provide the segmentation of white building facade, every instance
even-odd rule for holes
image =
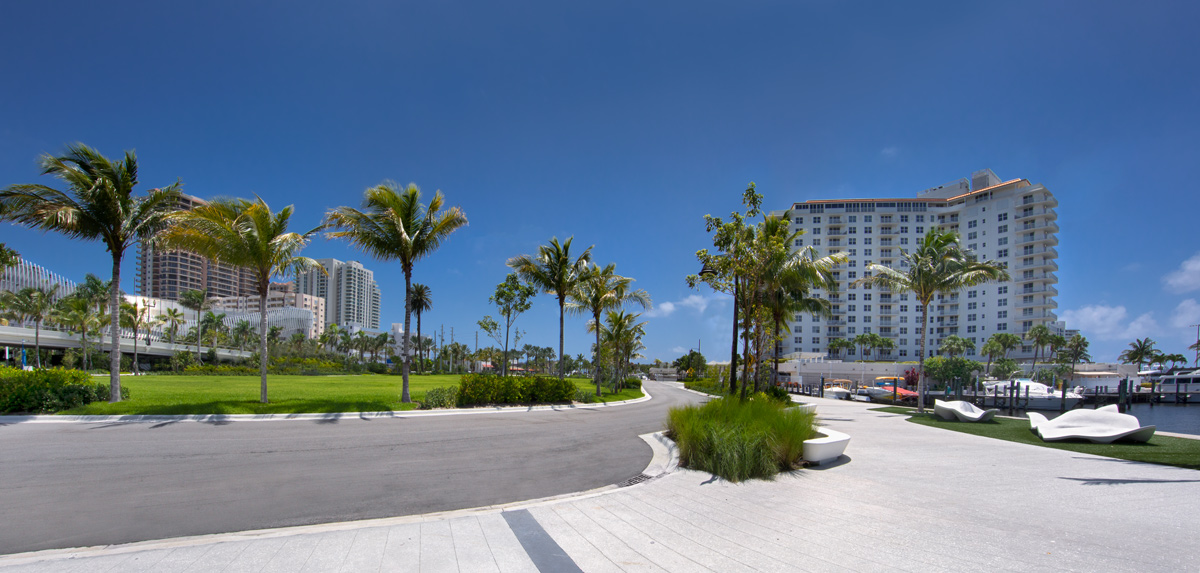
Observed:
[[[380,324],[381,294],[372,272],[356,261],[345,262],[334,259],[317,259],[326,272],[315,269],[298,275],[295,281],[295,292],[324,299],[325,325],[337,324],[344,329],[359,329],[378,331]]]
[[[920,192],[915,198],[889,199],[809,200],[772,214],[789,218],[791,231],[804,231],[792,247],[814,246],[822,256],[842,252],[850,259],[833,272],[839,284],[838,293],[815,292],[832,303],[833,318],[819,318],[803,314],[794,316],[790,337],[780,345],[784,352],[827,352],[829,341],[874,332],[896,343],[895,351],[868,358],[905,361],[919,358],[922,334],[921,306],[912,295],[852,284],[868,274],[867,267],[873,263],[904,270],[907,265],[901,253],[914,249],[933,226],[959,233],[962,245],[982,260],[993,260],[1006,265],[1012,281],[990,283],[938,296],[929,306],[927,355],[934,355],[944,337],[954,334],[974,342],[977,350],[968,357],[980,359],[979,349],[994,332],[1009,332],[1022,337],[1034,325],[1045,324],[1054,332],[1063,333],[1065,325],[1056,319],[1057,250],[1057,200],[1044,186],[1021,179],[1002,181],[989,169],[963,179]],[[1033,346],[1026,344],[1009,354],[1009,358],[1024,359],[1033,357]]]

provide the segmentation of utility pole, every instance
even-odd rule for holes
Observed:
[[[444,361],[445,348],[444,337],[445,333],[444,324],[442,324],[440,330],[441,330],[439,351],[439,363],[445,362]]]
[[[1197,344],[1196,357],[1194,360],[1194,365],[1200,363],[1200,324],[1196,324],[1194,325],[1189,325],[1197,328]]]

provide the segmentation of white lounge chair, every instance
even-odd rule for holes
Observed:
[[[1045,441],[1057,441],[1071,439],[1081,439],[1096,443],[1111,443],[1118,440],[1125,440],[1137,442],[1146,442],[1155,434],[1156,426],[1141,426],[1136,417],[1120,413],[1116,405],[1111,405],[1094,410],[1071,410],[1051,420],[1040,414],[1032,412],[1028,413],[1031,429]]]
[[[970,403],[963,401],[949,401],[935,400],[934,413],[947,421],[956,419],[963,422],[985,422],[990,420],[994,417],[998,410],[994,409],[983,410]]]

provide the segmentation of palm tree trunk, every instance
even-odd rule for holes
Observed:
[[[202,329],[201,316],[201,311],[198,307],[196,311],[197,322],[196,329],[197,339],[196,343],[197,351],[197,364],[203,365],[201,350]]]
[[[41,320],[35,320],[35,350],[37,366],[38,370],[42,368],[40,351],[40,328]]]
[[[138,355],[138,330],[136,327],[136,322],[138,319],[136,305],[134,311],[135,314],[133,318],[134,322],[133,335],[134,350],[133,355],[132,371],[134,375],[139,374]]]
[[[410,404],[411,400],[409,390],[410,360],[409,352],[411,341],[411,336],[409,335],[411,324],[412,305],[411,296],[411,268],[404,269],[405,281],[405,288],[404,337],[402,348],[403,355],[402,366],[402,387],[401,402]]]
[[[595,328],[595,346],[594,375],[596,386],[596,396],[598,397],[602,396],[601,386],[600,365],[600,312],[594,312]]]
[[[926,375],[923,367],[926,354],[926,346],[928,335],[928,302],[922,305],[922,316],[923,318],[921,330],[921,353],[919,359],[919,372],[917,396],[918,406],[918,413],[925,413],[924,403],[926,379]]]
[[[423,343],[422,338],[422,312],[417,312],[417,329],[418,333],[417,344],[418,355],[420,356],[418,367],[419,373],[424,374],[424,367],[425,353],[427,349]]]
[[[267,362],[266,327],[267,327],[266,314],[267,295],[269,291],[269,282],[267,288],[259,287],[260,301],[260,325],[259,329],[260,337],[260,403],[268,403],[267,370]]]
[[[119,402],[121,398],[120,391],[120,361],[121,353],[120,346],[119,327],[120,309],[119,305],[120,279],[120,268],[121,258],[120,254],[114,252],[112,256],[113,260],[113,277],[110,292],[110,331],[111,339],[110,362],[110,403]]]
[[[565,301],[565,297],[560,294],[559,299],[560,312],[559,321],[560,330],[559,345],[559,376],[560,380],[565,379],[565,363],[562,358],[563,357],[564,343],[564,323]]]
[[[737,392],[736,381],[737,359],[738,355],[737,350],[739,307],[739,281],[736,273],[734,277],[733,310],[733,326],[731,340],[731,355],[729,381],[729,394],[732,395]]]

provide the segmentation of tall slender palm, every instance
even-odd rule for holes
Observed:
[[[339,207],[328,212],[325,219],[328,225],[338,230],[328,233],[330,238],[344,238],[378,260],[399,260],[405,279],[404,333],[410,332],[412,308],[412,274],[414,263],[434,253],[450,235],[469,222],[460,207],[451,207],[443,211],[444,197],[438,190],[427,206],[420,202],[421,192],[414,183],[402,188],[390,181],[365,190],[362,210],[349,207]],[[402,402],[411,402],[409,391],[410,355],[410,339],[405,335],[402,346]]]
[[[834,338],[829,341],[828,346],[828,351],[835,357],[841,356],[843,352],[853,349],[856,345],[851,340],[839,338]]]
[[[990,339],[995,340],[1002,350],[1002,358],[1007,358],[1008,353],[1020,346],[1022,341],[1021,337],[1016,334],[1005,332],[997,332],[999,333],[994,333]]]
[[[1050,338],[1053,334],[1045,324],[1037,324],[1030,328],[1025,335],[1025,339],[1033,343],[1034,349],[1034,354],[1033,361],[1031,365],[1031,374],[1036,372],[1036,366],[1039,355],[1043,347],[1049,343]]]
[[[548,245],[539,246],[537,256],[521,255],[510,259],[507,264],[517,272],[525,282],[549,294],[555,295],[559,305],[559,356],[564,354],[564,319],[567,298],[587,271],[593,246],[589,246],[576,258],[570,253],[573,237],[569,237],[565,242],[560,243],[557,237],[553,237]],[[565,378],[564,364],[560,360],[559,371],[559,379]]]
[[[614,388],[621,386],[625,379],[630,363],[644,347],[641,340],[645,333],[644,327],[646,322],[636,323],[636,319],[640,317],[640,314],[631,314],[621,310],[611,310],[606,313],[606,319],[604,324],[589,323],[588,330],[597,330],[601,340],[613,362],[615,377]]]
[[[42,324],[54,314],[58,284],[54,284],[49,289],[38,287],[26,287],[16,292],[6,291],[0,294],[4,299],[3,306],[7,309],[6,313],[11,318],[18,320],[23,324],[33,321],[35,329],[35,351],[37,368],[42,368],[40,349],[40,331]]]
[[[1088,352],[1089,344],[1086,338],[1077,334],[1066,342],[1061,351],[1061,358],[1071,365],[1071,380],[1074,381],[1076,365],[1081,362],[1088,362],[1092,359]],[[1066,386],[1064,383],[1063,388],[1065,393]]]
[[[417,340],[420,341],[422,329],[422,316],[424,312],[431,310],[432,306],[431,289],[426,285],[419,283],[413,283],[412,290],[410,294],[412,311],[415,313],[417,321]],[[422,351],[426,351],[427,348],[420,344],[417,349],[419,358],[418,361],[418,367],[419,373],[424,374],[424,363],[427,357]]]
[[[946,354],[951,358],[960,355],[964,355],[975,349],[975,344],[969,340],[955,335],[950,335],[943,340],[939,348],[940,352]]]
[[[185,308],[195,311],[196,315],[196,350],[198,363],[202,363],[201,344],[202,332],[201,313],[209,309],[211,305],[207,295],[207,291],[197,289],[195,290],[185,290],[180,293],[178,299],[179,304]]]
[[[825,289],[831,293],[836,293],[838,284],[833,275],[834,266],[846,262],[847,256],[841,252],[821,258],[814,248],[807,246],[793,252],[790,247],[801,232],[788,233],[787,222],[775,217],[768,217],[763,223],[763,232],[759,235],[765,238],[766,259],[760,284],[763,291],[763,302],[771,317],[773,337],[778,340],[788,328],[785,318],[800,312],[823,317],[832,316],[830,301],[811,295],[814,289]],[[772,345],[772,385],[778,382],[778,342]]]
[[[54,321],[69,328],[74,332],[79,332],[83,355],[82,363],[84,370],[90,370],[90,355],[88,343],[89,334],[101,328],[101,315],[85,297],[71,295],[60,300],[56,309]]]
[[[1192,351],[1196,352],[1196,356],[1193,362],[1194,365],[1200,365],[1200,339],[1197,342],[1188,347],[1188,350],[1192,350]]]
[[[990,281],[1006,281],[1011,279],[1002,264],[992,261],[978,261],[961,247],[957,234],[932,227],[913,251],[902,250],[902,256],[908,266],[898,270],[879,264],[870,264],[867,270],[871,274],[855,283],[865,283],[899,292],[911,292],[922,308],[921,335],[921,354],[919,358],[918,411],[923,413],[926,381],[924,366],[929,325],[928,306],[937,294],[956,291]]]
[[[249,321],[245,320],[240,320],[235,325],[231,333],[233,337],[234,343],[238,348],[239,351],[244,351],[244,347],[250,336],[253,330],[253,328]]]
[[[1156,342],[1148,337],[1141,339],[1135,339],[1135,341],[1129,344],[1129,348],[1122,352],[1119,357],[1122,362],[1128,364],[1136,364],[1139,372],[1143,370],[1142,365],[1148,363],[1152,357],[1156,355],[1157,351],[1155,348]]]
[[[250,270],[253,274],[259,299],[260,371],[260,401],[267,404],[267,300],[272,276],[324,268],[311,258],[298,255],[320,227],[302,233],[288,232],[288,227],[293,210],[292,206],[285,207],[278,212],[272,212],[268,204],[259,196],[253,201],[244,199],[218,200],[194,207],[171,216],[171,225],[162,235],[160,242],[167,249],[180,249],[196,253],[218,262]]]
[[[135,376],[140,373],[138,345],[138,337],[139,331],[147,328],[152,322],[149,316],[149,308],[140,305],[136,301],[132,304],[126,303],[122,305],[122,310],[121,319],[123,327],[131,329],[133,336],[133,352],[132,371]]]
[[[175,308],[168,308],[159,315],[159,321],[167,327],[168,339],[169,343],[174,345],[176,336],[179,328],[186,320],[183,312]]]
[[[985,367],[985,375],[991,371],[991,366],[996,357],[1006,354],[1006,351],[996,339],[994,335],[990,338],[989,338],[981,348],[981,353],[987,356],[987,363]]]
[[[618,309],[629,303],[637,304],[648,309],[651,305],[650,295],[643,290],[632,290],[630,286],[634,279],[617,275],[615,271],[615,264],[611,263],[602,268],[593,263],[569,295],[569,300],[565,308],[573,314],[590,314],[595,324],[600,324],[602,315],[605,311]],[[601,396],[600,355],[600,331],[596,328],[596,337],[593,375],[595,380],[597,396]]]
[[[166,215],[176,208],[180,183],[149,191],[144,197],[133,196],[138,180],[138,167],[135,153],[127,150],[123,160],[113,162],[85,144],[69,145],[64,156],[43,155],[40,159],[43,175],[54,175],[68,187],[65,192],[41,184],[22,184],[9,186],[0,192],[0,219],[9,220],[31,227],[61,233],[70,238],[103,241],[112,258],[112,282],[109,299],[111,347],[110,358],[110,402],[120,401],[120,353],[119,303],[121,262],[127,249],[138,242],[150,239],[164,227]]]

